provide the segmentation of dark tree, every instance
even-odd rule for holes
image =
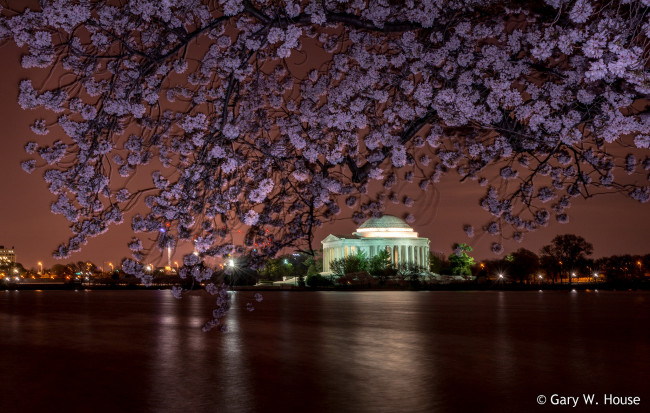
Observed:
[[[414,263],[408,263],[398,269],[398,277],[403,280],[407,282],[410,288],[419,288],[421,284],[423,274],[426,273],[426,269]]]
[[[616,255],[608,257],[604,257],[597,260],[595,264],[604,275],[608,281],[613,282],[628,281],[637,280],[643,277],[644,271],[644,262],[643,257],[639,256],[623,255],[621,256]]]
[[[571,283],[571,277],[570,272],[575,271],[580,261],[584,259],[593,252],[593,245],[580,236],[573,234],[565,234],[556,236],[549,245],[544,246],[541,251],[545,266],[549,266],[551,261],[556,262],[552,265],[559,265],[561,281],[565,274],[568,274],[569,283]]]
[[[368,271],[373,277],[377,279],[380,285],[384,285],[395,273],[394,269],[391,265],[390,256],[386,250],[380,250],[376,255],[369,259],[368,266]]]
[[[347,274],[360,272],[368,270],[368,260],[362,252],[357,253],[359,254],[352,254],[340,259],[333,260],[330,264],[333,273],[338,277],[342,277]]]
[[[509,263],[509,273],[512,277],[517,278],[521,284],[526,280],[536,276],[540,267],[540,261],[538,256],[533,252],[524,248],[521,248],[511,254],[512,259]]]
[[[429,257],[429,264],[430,268],[429,269],[432,273],[437,274],[441,274],[446,267],[447,269],[450,265],[449,262],[443,254],[439,253],[430,252]]]
[[[307,268],[306,276],[321,274],[319,273],[323,271],[323,263],[322,250],[320,250],[313,255],[315,256],[309,256],[304,262],[304,264]]]

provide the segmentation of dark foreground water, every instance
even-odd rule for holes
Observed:
[[[0,412],[445,412],[520,412],[537,411],[650,412],[650,293],[637,292],[267,292],[253,313],[243,309],[251,294],[236,292],[227,333],[203,333],[200,328],[210,311],[212,299],[200,292],[176,301],[168,291],[0,291]],[[597,405],[585,407],[581,398],[576,409],[552,404],[551,395],[568,396],[594,394]],[[641,397],[640,406],[604,406],[603,394]],[[547,396],[546,405],[538,406],[538,395]]]

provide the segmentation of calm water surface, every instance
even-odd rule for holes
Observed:
[[[228,319],[230,333],[203,333],[200,329],[211,309],[212,299],[200,292],[176,301],[168,291],[1,291],[0,296],[0,412],[411,412],[650,411],[650,293],[638,292],[267,292],[253,313],[243,309],[252,294],[237,292]],[[536,404],[538,394],[572,396],[595,393],[597,402],[606,393],[641,397],[641,406],[575,408]]]

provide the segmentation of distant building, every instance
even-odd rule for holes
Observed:
[[[379,218],[371,218],[366,221],[351,235],[329,235],[322,241],[323,251],[323,275],[331,275],[332,273],[330,265],[332,261],[362,252],[369,258],[373,257],[383,250],[387,251],[394,267],[399,268],[403,267],[410,263],[414,264],[426,269],[429,267],[429,249],[430,239],[422,237],[418,237],[418,233],[399,217],[385,215]]]
[[[16,262],[16,258],[15,253],[13,247],[10,249],[5,249],[5,247],[4,246],[0,245],[0,264],[12,264]]]

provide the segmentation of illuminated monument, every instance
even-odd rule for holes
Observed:
[[[387,215],[377,218],[371,218],[366,221],[351,235],[329,235],[322,241],[323,251],[323,275],[331,275],[330,263],[335,260],[356,254],[361,251],[369,258],[375,256],[379,251],[384,250],[388,252],[392,263],[395,268],[400,268],[405,266],[409,263],[428,269],[430,239],[420,237],[408,224],[398,217]]]

